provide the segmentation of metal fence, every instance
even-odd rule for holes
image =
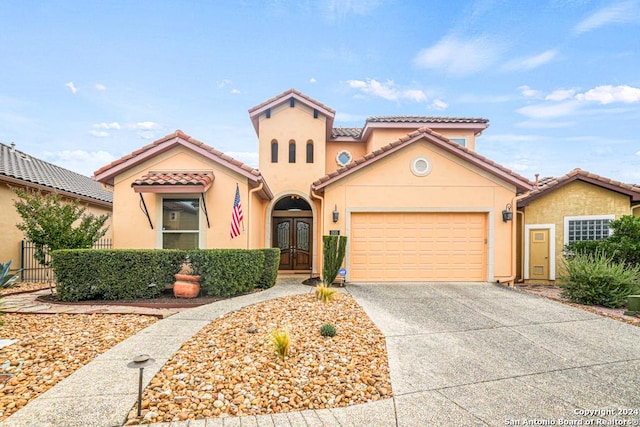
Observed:
[[[41,265],[34,257],[36,246],[31,242],[22,239],[21,244],[21,281],[26,282],[46,282],[54,280],[52,269]],[[112,243],[111,239],[99,239],[93,247],[95,249],[109,249],[112,247]]]

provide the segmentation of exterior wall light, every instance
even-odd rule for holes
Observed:
[[[337,209],[337,205],[335,205],[334,210],[332,213],[332,219],[334,223],[338,222],[339,218],[339,213]]]
[[[512,206],[509,202],[505,207],[505,208],[502,212],[502,218],[505,223],[512,220],[513,218]]]

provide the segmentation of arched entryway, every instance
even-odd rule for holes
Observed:
[[[287,195],[276,202],[272,211],[272,247],[280,248],[280,270],[312,270],[313,255],[313,214],[310,204],[298,195]]]

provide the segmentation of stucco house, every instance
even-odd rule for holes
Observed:
[[[2,243],[0,247],[0,261],[5,262],[12,259],[12,270],[20,268],[21,258],[21,243],[24,238],[23,232],[15,226],[22,221],[14,206],[15,195],[11,187],[28,188],[49,192],[55,192],[61,194],[65,199],[78,201],[87,208],[87,212],[96,215],[111,214],[112,202],[112,192],[90,178],[52,164],[29,155],[16,149],[15,144],[7,145],[0,143],[0,231],[2,235]],[[105,238],[111,238],[110,219],[106,225],[110,227]],[[29,281],[28,271],[24,278]]]
[[[248,166],[178,130],[94,172],[96,181],[113,187],[113,244],[115,248],[251,248],[278,247],[281,251],[281,270],[314,273],[322,271],[322,235],[338,234],[349,236],[345,265],[348,281],[513,281],[516,275],[516,226],[513,218],[517,197],[532,189],[532,182],[475,152],[475,140],[488,125],[488,120],[479,118],[400,116],[368,118],[362,128],[333,128],[335,110],[292,88],[248,110],[258,138],[259,170]],[[236,191],[243,211],[240,234],[232,239],[230,228]]]
[[[625,215],[640,215],[640,187],[615,181],[580,169],[575,169],[560,178],[545,178],[536,184],[531,192],[517,201],[517,222],[521,237],[518,248],[518,277],[526,281],[554,281],[559,276],[563,258],[563,249],[566,244],[583,240],[598,240],[610,236],[609,221]]]

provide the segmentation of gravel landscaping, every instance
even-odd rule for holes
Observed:
[[[131,408],[127,425],[155,422],[206,418],[231,415],[254,415],[345,406],[392,397],[384,336],[350,295],[341,293],[330,303],[324,304],[316,300],[312,294],[296,295],[272,300],[229,313],[206,326],[182,347],[151,381],[143,395],[142,418],[136,418],[137,408]],[[269,341],[270,333],[277,328],[287,328],[291,338],[291,347],[289,355],[284,362],[276,355],[273,344]],[[337,333],[335,337],[321,337],[320,328],[325,323],[336,325]]]
[[[132,335],[155,322],[157,318],[149,316],[96,314],[91,315],[75,314],[71,315],[63,314],[0,314],[0,339],[17,339],[17,342],[0,349],[0,422],[46,391],[100,354]]]

